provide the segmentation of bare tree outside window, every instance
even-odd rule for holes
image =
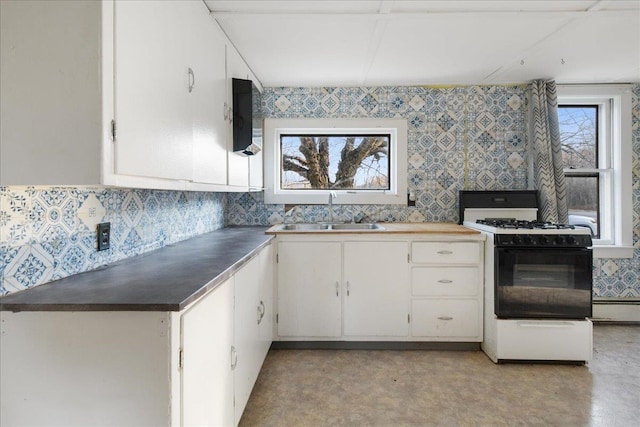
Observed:
[[[391,138],[390,134],[344,135],[280,135],[281,150],[281,189],[315,189],[388,190],[390,186],[389,174],[390,168],[389,150]]]

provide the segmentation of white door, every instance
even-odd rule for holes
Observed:
[[[409,295],[408,242],[344,242],[344,278],[346,290],[344,313],[344,334],[348,336],[408,336]]]
[[[234,425],[233,396],[234,387],[231,366],[231,348],[233,341],[233,312],[234,284],[232,278],[220,286],[190,309],[181,317],[183,358],[182,379],[182,426],[229,426]]]
[[[227,126],[228,168],[228,185],[235,186],[242,186],[247,187],[249,184],[249,162],[248,157],[233,152],[233,124],[231,121]],[[232,78],[249,79],[249,69],[239,54],[231,44],[227,44],[226,50],[227,68],[227,101],[229,109],[233,107],[232,92]]]
[[[194,4],[190,2],[115,2],[115,80],[114,87],[115,119],[117,129],[115,147],[115,174],[178,179],[190,179],[192,174],[192,128],[189,87],[190,9]]]
[[[235,419],[237,425],[243,412],[260,369],[262,361],[261,357],[258,318],[259,320],[259,285],[260,263],[259,257],[255,257],[246,264],[234,275],[235,281],[235,295],[234,322],[235,328],[234,345],[237,357],[234,373],[235,395]]]
[[[278,335],[282,337],[341,337],[341,271],[342,265],[341,244],[337,242],[281,242],[278,246]]]
[[[225,39],[213,19],[205,12],[204,7],[200,2],[190,2],[195,9],[195,16],[191,23],[193,29],[192,34],[192,49],[190,62],[193,72],[193,89],[191,93],[193,128],[193,181],[207,183],[226,185],[227,171],[226,124],[224,106],[226,97],[225,64]]]
[[[274,316],[273,304],[274,288],[275,244],[271,244],[264,248],[260,254],[260,287],[259,296],[260,312],[259,335],[260,339],[261,363],[266,356],[273,340]]]

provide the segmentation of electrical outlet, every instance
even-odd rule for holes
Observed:
[[[106,250],[110,248],[110,222],[100,223],[97,226],[97,250],[100,251]]]
[[[411,207],[415,207],[416,205],[416,198],[415,194],[413,190],[410,190],[407,197],[407,206]]]

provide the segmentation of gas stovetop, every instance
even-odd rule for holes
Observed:
[[[513,218],[489,218],[485,219],[480,219],[476,220],[476,223],[502,229],[523,229],[523,231],[535,229],[550,230],[574,230],[575,226],[567,224],[562,224],[533,220],[520,220]]]
[[[467,227],[495,234],[537,234],[558,235],[562,234],[569,235],[581,235],[586,234],[590,235],[590,230],[586,228],[565,224],[560,224],[530,220],[504,219],[487,218],[474,221],[464,221],[463,224]]]

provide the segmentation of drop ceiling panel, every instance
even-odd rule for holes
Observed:
[[[593,14],[575,19],[559,31],[542,41],[531,50],[522,52],[523,65],[518,58],[496,76],[498,80],[522,81],[537,76],[541,78],[554,78],[561,83],[575,83],[594,82],[605,83],[640,81],[640,13],[628,12],[609,12]]]
[[[272,16],[268,19],[259,19],[247,16],[234,16],[234,17],[218,19],[223,29],[264,85],[269,86],[282,86],[347,85],[359,83],[362,67],[370,41],[370,37],[375,28],[375,20],[350,16],[332,16],[329,20],[325,17],[303,16]]]
[[[561,27],[567,20],[566,16],[553,16],[549,14],[539,14],[536,19],[526,18],[517,14],[486,14],[479,16],[469,15],[446,15],[392,20],[387,26],[386,32],[366,79],[365,84],[393,84],[401,74],[403,84],[435,84],[480,83],[502,65],[511,63],[518,55],[523,46],[528,47],[534,45],[549,32]]]
[[[590,83],[640,81],[640,0],[503,0],[485,1],[415,0],[233,1],[205,0],[218,22],[263,84],[269,86],[316,86],[514,83],[539,78],[554,78],[560,82]]]
[[[410,0],[399,0],[393,2],[393,12],[414,12],[419,11],[438,12],[453,11],[471,13],[479,11],[496,11],[500,12],[515,11],[570,11],[585,10],[598,2],[594,0],[528,0],[506,1],[502,0],[488,1],[481,1],[473,0],[461,1],[441,0],[437,1],[427,0],[420,1]]]
[[[289,14],[312,13],[377,13],[380,6],[380,1],[363,0],[311,1],[313,0],[295,1],[288,0],[282,1],[246,0],[239,1],[237,0],[227,0],[223,1],[215,0],[204,0],[211,11],[216,12],[224,12],[266,14],[284,13]]]

